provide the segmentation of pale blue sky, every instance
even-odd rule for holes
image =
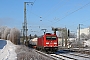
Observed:
[[[22,24],[24,20],[24,2],[34,2],[33,6],[29,4],[28,6],[27,4],[27,17],[28,27],[29,31],[28,29],[28,34],[36,34],[40,35],[43,34],[41,31],[42,28],[46,28],[49,31],[51,31],[51,27],[66,27],[71,30],[74,31],[76,31],[77,28],[79,23],[84,25],[80,27],[85,28],[89,26],[90,26],[90,0],[0,0],[0,25],[2,26],[6,26],[11,27],[9,28],[15,27],[19,29],[22,29]],[[31,31],[38,31],[36,32],[29,32]],[[39,27],[40,25],[40,29]],[[40,18],[41,17],[43,18]]]

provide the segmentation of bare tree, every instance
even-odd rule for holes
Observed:
[[[4,32],[7,27],[5,25],[4,27],[0,27],[0,31],[1,39],[4,39]]]
[[[20,37],[20,31],[16,28],[12,28],[10,32],[10,39],[14,44],[18,44],[19,41],[18,41]]]
[[[10,40],[10,34],[7,35],[7,40]]]
[[[6,27],[8,28],[5,28],[4,33],[4,39],[7,40],[7,35],[10,34],[10,28]]]
[[[18,44],[20,37],[20,31],[16,28],[9,28],[5,26],[4,27],[0,27],[0,38],[3,39],[7,40],[7,39],[14,43],[14,44]]]

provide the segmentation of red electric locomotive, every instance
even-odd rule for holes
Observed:
[[[56,34],[47,33],[42,36],[43,37],[38,38],[37,43],[37,49],[46,51],[47,52],[54,52],[58,50],[58,39]]]

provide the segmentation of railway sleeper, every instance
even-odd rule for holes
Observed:
[[[58,56],[62,56],[70,59],[77,60],[79,59],[72,58],[67,56],[61,55]]]

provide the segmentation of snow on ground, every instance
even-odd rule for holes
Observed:
[[[17,56],[17,60],[54,60],[50,58],[42,55],[38,53],[33,49],[27,47],[23,45],[19,45],[18,47],[17,45],[17,51],[16,49]]]
[[[0,39],[0,60],[17,60],[17,54],[15,52],[16,47],[15,46],[13,43],[8,40],[6,40]]]
[[[40,53],[35,52],[35,50],[34,49],[30,49],[24,45],[15,45],[11,42],[8,40],[6,40],[0,39],[0,60],[54,60],[52,59],[51,59],[45,56],[38,54]]]

